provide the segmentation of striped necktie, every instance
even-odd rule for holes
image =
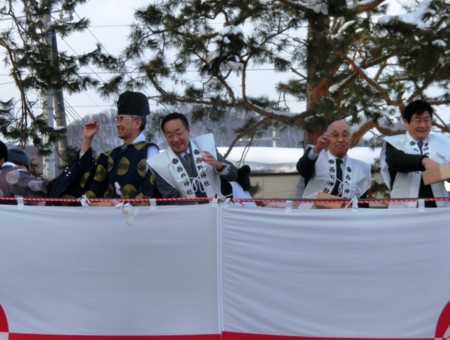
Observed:
[[[339,187],[343,179],[341,164],[343,164],[343,163],[342,159],[338,158],[336,158],[336,173],[337,173],[335,185],[331,193],[333,195],[338,195],[339,193]]]
[[[421,140],[420,139],[417,143],[418,147],[419,145],[420,153],[422,154],[423,141]]]

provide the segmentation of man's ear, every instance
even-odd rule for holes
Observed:
[[[139,130],[143,123],[143,122],[142,118],[138,118],[134,120],[137,122],[135,126],[136,126],[138,130]]]

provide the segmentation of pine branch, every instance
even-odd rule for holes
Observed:
[[[218,75],[216,74],[214,74],[214,76],[225,88],[228,93],[228,94],[232,100],[232,105],[234,106],[236,103],[236,99],[233,91],[226,81]]]
[[[383,62],[380,66],[378,70],[377,71],[376,75],[374,77],[374,81],[378,82],[379,84],[378,80],[382,73],[386,67],[386,62]]]
[[[394,130],[382,127],[378,125],[375,127],[382,135],[387,136],[391,136],[403,134],[405,133],[405,130]]]
[[[297,74],[297,75],[305,80],[307,80],[307,77],[302,74],[293,68],[290,68],[293,73]]]
[[[438,118],[441,119],[442,124],[435,122],[433,122],[433,126],[439,127],[442,131],[449,133],[450,133],[450,128],[444,123],[440,117]]]
[[[407,100],[407,102],[409,102],[413,100],[414,98],[423,93],[424,90],[435,80],[439,73],[442,69],[443,68],[443,64],[442,63],[438,63],[435,68],[432,75],[427,79],[424,81],[423,85],[414,92]]]
[[[428,103],[433,106],[448,105],[450,104],[450,99],[448,100],[428,100]]]
[[[236,136],[236,137],[231,143],[228,149],[224,155],[224,158],[227,158],[234,146],[239,140],[247,135],[252,132],[256,131],[257,128],[263,124],[267,122],[269,122],[270,119],[266,118],[264,118],[262,119],[254,125],[250,127],[246,130],[240,134]]]
[[[353,68],[359,76],[363,79],[370,85],[376,89],[382,96],[385,100],[388,105],[392,105],[396,106],[399,104],[391,99],[386,91],[375,81],[368,77],[364,71],[358,66],[356,64],[354,61],[341,53],[337,52],[340,57],[348,62]]]
[[[291,1],[287,0],[276,0],[280,3],[289,7],[293,9],[302,11],[306,11],[310,10],[311,11],[309,8],[298,3],[295,3]]]
[[[366,3],[364,0],[364,4],[356,7],[352,8],[352,11],[355,13],[361,13],[371,11],[378,7],[378,6],[384,2],[386,1],[384,0],[374,0],[370,3]]]
[[[268,111],[263,109],[258,106],[253,104],[249,101],[244,101],[243,106],[253,111],[266,118],[277,121],[287,123],[298,122],[303,120],[308,117],[307,116],[307,112],[306,111],[292,116],[288,116],[277,114],[276,113],[272,111]]]
[[[330,34],[333,35],[337,34],[337,33],[342,26],[345,20],[344,18],[335,18],[335,22],[332,26],[331,31],[330,29]]]
[[[439,124],[435,122],[432,124],[439,127],[444,131],[447,132],[450,132],[450,128],[449,127],[443,120],[440,116],[440,115],[435,112],[434,111],[434,116],[438,118],[442,125]]]

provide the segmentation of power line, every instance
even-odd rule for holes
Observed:
[[[74,105],[71,107],[76,108],[88,108],[95,107],[100,108],[109,107],[112,105],[99,105],[95,103],[94,104],[96,105]],[[85,94],[87,94],[86,91]]]
[[[73,119],[73,123],[75,123],[82,129],[84,128],[82,124],[80,123],[83,119],[73,108],[65,99],[66,108],[69,110],[66,109],[66,113]],[[105,142],[101,136],[97,134],[97,138],[92,140],[102,151],[106,151],[111,149],[113,148],[109,146],[107,142]]]
[[[61,38],[67,45],[72,51],[73,52],[74,52],[77,57],[78,55],[78,54],[71,46],[62,36]],[[86,66],[92,71],[92,73],[99,77],[102,81],[104,81],[98,74],[97,72],[93,70],[90,66]],[[91,73],[87,73],[85,74],[89,74]]]
[[[110,54],[106,49],[104,46],[97,38],[88,27],[87,29],[88,31],[100,45],[108,54]],[[81,20],[80,16],[78,15],[76,11],[74,11],[74,12],[78,18],[79,19]]]
[[[93,25],[89,27],[92,28],[102,28],[119,27],[131,27],[131,25],[123,24],[118,24],[116,25]],[[77,15],[78,17],[78,14]]]
[[[266,68],[262,69],[246,69],[246,71],[275,71],[275,69],[273,68]],[[108,71],[98,71],[94,73],[97,74],[111,74],[111,75],[115,74],[115,73]],[[130,71],[128,72],[122,72],[125,74],[139,74],[143,72],[135,71]],[[93,73],[87,72],[80,72],[77,74],[82,75],[88,75]],[[187,70],[184,72],[189,73],[199,72],[196,70]],[[2,76],[10,76],[10,74],[0,74],[0,78]]]

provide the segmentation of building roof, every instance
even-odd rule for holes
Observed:
[[[297,173],[296,166],[297,162],[304,152],[302,148],[284,148],[262,147],[251,147],[248,151],[243,162],[240,163],[240,165],[246,164],[250,166],[253,174],[258,173]],[[349,150],[348,154],[350,157],[355,158],[370,164],[374,163],[375,158],[378,158],[380,153],[381,148],[377,148],[373,149],[368,147],[356,147]],[[244,147],[234,147],[227,159],[235,164],[239,163],[243,155]],[[219,152],[223,155],[227,152],[228,148],[226,147],[218,147]]]

